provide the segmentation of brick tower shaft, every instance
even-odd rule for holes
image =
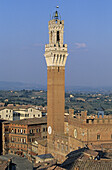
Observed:
[[[61,133],[61,135],[64,131],[64,118],[65,100],[65,67],[61,67],[56,66],[52,67],[48,67],[47,70],[47,95],[48,117],[47,121],[48,123],[48,127],[51,126],[53,131],[58,134]]]

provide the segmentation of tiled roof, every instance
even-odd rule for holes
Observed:
[[[85,170],[83,169],[87,170],[85,169],[90,170],[111,170],[112,168],[112,160],[94,160],[80,161],[76,160],[78,161],[74,162],[74,164],[70,170],[74,170],[74,168],[79,168],[81,170]]]
[[[46,124],[47,122],[47,117],[45,116],[46,117],[38,118],[32,118],[19,120],[11,121],[11,124],[16,124],[23,125],[27,125],[40,124]]]
[[[36,156],[42,159],[44,159],[55,158],[51,155],[53,154],[44,154],[42,155],[41,155]]]

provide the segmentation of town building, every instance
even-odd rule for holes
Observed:
[[[7,120],[1,119],[0,120],[0,155],[1,155],[3,151],[2,148],[2,123]]]
[[[47,118],[45,117],[41,117],[43,118],[33,118],[20,120],[12,121],[8,122],[10,121],[3,122],[2,131],[3,137],[2,141],[3,139],[2,145],[3,143],[3,154],[8,154],[6,153],[21,155],[21,156],[25,156],[29,157],[33,155],[32,148],[32,143],[41,139],[45,140],[47,137]],[[36,153],[37,156],[38,152],[38,150]],[[44,151],[43,155],[45,153]]]
[[[24,119],[37,117],[35,118],[41,118],[42,116],[42,112],[39,110],[32,107],[28,107],[24,106],[26,107],[20,106],[19,107],[13,106],[7,106],[9,107],[1,108],[0,111],[0,118],[2,119],[14,121],[15,120],[19,120]]]

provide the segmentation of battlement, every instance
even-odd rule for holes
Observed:
[[[49,26],[49,27],[53,28],[54,25],[57,25],[55,26],[60,25],[64,27],[64,20],[58,20],[60,19],[55,20],[57,19],[53,19],[51,20],[50,20],[48,24]]]
[[[63,51],[66,47],[67,49],[67,44],[46,44],[45,46],[45,50],[47,50],[47,48],[56,47],[59,47],[64,48],[62,49]],[[54,49],[55,49],[56,48],[54,48]]]
[[[87,116],[87,111],[81,111],[80,113],[76,113],[74,116],[74,111],[75,110],[71,109],[69,111],[69,117],[80,122],[80,123],[87,124],[112,124],[112,115],[98,115],[92,114],[94,115]]]

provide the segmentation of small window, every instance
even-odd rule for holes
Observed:
[[[61,148],[63,152],[64,149],[64,145],[62,143]]]
[[[111,135],[111,140],[112,138],[112,133]]]
[[[66,145],[65,148],[66,151],[68,151],[68,145]]]
[[[59,66],[58,68],[58,73],[59,71]]]
[[[45,132],[45,128],[43,128],[43,132]]]
[[[13,136],[11,139],[12,143],[14,140]]]
[[[97,140],[100,140],[100,134],[97,135]]]
[[[57,147],[59,150],[60,146],[59,141],[57,144]]]
[[[33,129],[31,129],[30,132],[31,135],[33,133]]]

